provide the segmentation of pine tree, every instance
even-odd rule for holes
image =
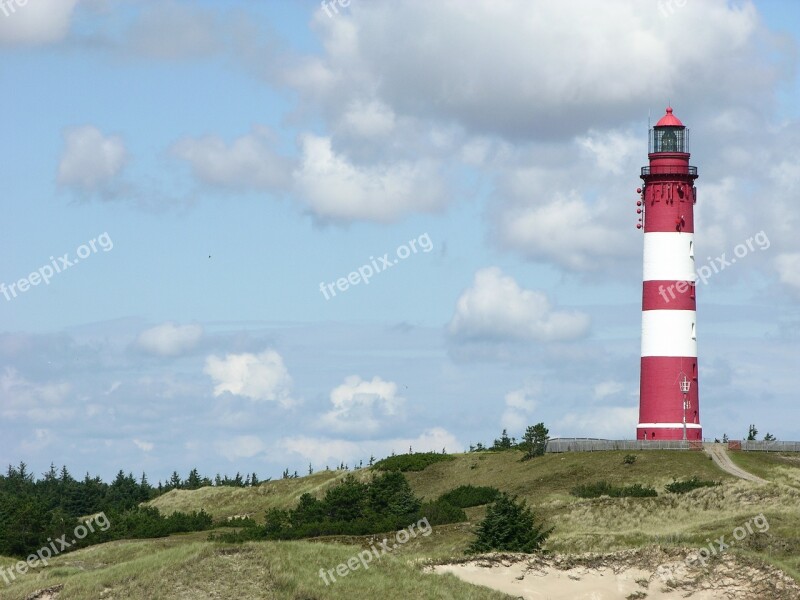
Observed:
[[[532,553],[541,551],[544,543],[552,532],[553,528],[546,528],[543,523],[538,523],[532,510],[527,506],[525,501],[519,502],[513,497],[504,492],[487,508],[486,517],[478,526],[477,537],[468,548],[467,553],[482,553],[494,551],[502,551]]]

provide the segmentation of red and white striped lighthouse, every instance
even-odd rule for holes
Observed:
[[[689,132],[668,106],[665,114],[649,132],[649,165],[641,169],[641,178],[644,182],[637,205],[641,219],[638,225],[644,232],[640,405],[637,440],[702,440],[702,430],[699,418],[696,326],[696,304],[693,207],[696,201],[696,167],[689,165]]]

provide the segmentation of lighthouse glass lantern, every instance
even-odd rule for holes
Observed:
[[[644,233],[643,254],[642,331],[641,346],[639,420],[636,439],[656,438],[660,440],[702,440],[699,412],[696,321],[696,302],[694,250],[695,237],[694,218],[696,167],[689,165],[689,131],[668,106],[664,115],[649,132],[649,164],[641,169],[642,188],[637,189],[637,226]],[[686,423],[685,413],[687,405],[693,409],[692,423]]]

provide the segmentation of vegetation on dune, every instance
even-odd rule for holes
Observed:
[[[47,545],[48,541],[63,538],[73,540],[76,527],[86,521],[85,516],[103,513],[103,526],[69,544],[69,551],[91,544],[115,539],[165,536],[173,533],[204,530],[211,526],[211,516],[202,510],[163,516],[157,509],[140,507],[139,503],[148,498],[148,486],[145,478],[139,483],[121,472],[110,485],[88,475],[80,482],[74,479],[64,466],[59,474],[54,467],[37,481],[22,462],[18,468],[9,467],[6,476],[0,476],[0,554],[25,557]]]
[[[516,498],[503,493],[488,507],[486,517],[477,527],[477,537],[467,550],[468,553],[484,553],[494,551],[502,551],[532,553],[541,551],[545,542],[553,530],[538,522],[532,510],[527,506],[525,501],[518,501]]]
[[[400,472],[421,471],[433,464],[440,462],[445,462],[455,460],[452,455],[429,452],[423,453],[415,453],[411,454],[390,456],[375,463],[374,468],[381,471],[396,471]]]
[[[667,492],[680,494],[689,492],[693,490],[705,487],[712,487],[721,485],[719,481],[701,480],[696,477],[692,477],[692,478],[680,481],[675,481],[665,486]]]
[[[298,539],[330,535],[361,535],[391,531],[407,527],[411,523],[426,519],[430,525],[434,525],[466,521],[466,515],[461,509],[443,501],[424,504],[414,494],[404,475],[398,471],[389,471],[378,476],[369,482],[361,482],[351,475],[347,476],[337,485],[328,489],[323,498],[319,499],[308,493],[302,495],[296,507],[290,510],[274,508],[267,511],[265,523],[262,527],[248,527],[237,533],[224,534],[221,539],[228,541],[240,541],[258,539]]]
[[[467,508],[487,504],[496,500],[500,494],[500,490],[491,486],[484,486],[462,485],[440,496],[438,501],[447,503],[460,508]]]
[[[644,486],[638,483],[628,486],[616,486],[611,484],[606,481],[599,481],[594,483],[584,484],[574,487],[571,491],[571,495],[583,498],[598,498],[602,496],[608,496],[613,498],[634,497],[655,497],[658,495],[655,489]]]

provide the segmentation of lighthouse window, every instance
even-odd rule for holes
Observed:
[[[689,256],[692,258],[694,258],[693,241],[690,241],[689,244]]]
[[[691,336],[693,340],[696,340],[696,325],[693,321],[691,331]]]

